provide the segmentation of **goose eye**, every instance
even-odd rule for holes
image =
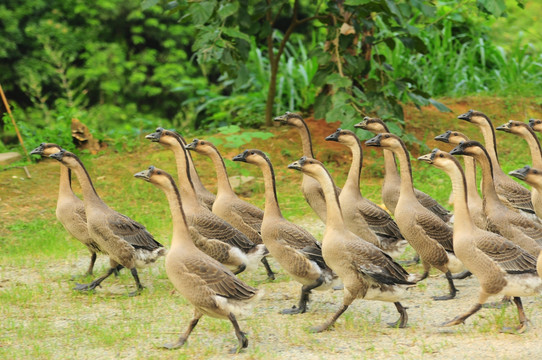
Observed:
[[[390,136],[389,135],[385,135],[385,138],[389,138]]]
[[[161,175],[163,173],[161,171],[157,171],[156,173],[157,175]]]
[[[443,158],[445,156],[443,154],[439,154],[439,157]]]
[[[253,155],[256,153],[252,152],[249,154]]]
[[[452,134],[455,136],[458,136],[458,133],[456,132]]]
[[[533,171],[534,174],[538,174],[538,171],[537,170],[533,170]]]
[[[203,141],[200,142],[201,145],[205,145],[205,142]]]

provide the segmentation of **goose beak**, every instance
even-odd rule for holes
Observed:
[[[450,151],[449,154],[454,155],[464,155],[463,148],[462,150],[462,145],[460,144]]]
[[[529,119],[529,123],[528,123],[531,128],[533,128],[535,124],[535,119]]]
[[[153,142],[159,142],[161,135],[164,129],[160,127],[158,128],[157,128],[155,132],[147,135],[146,134],[145,138],[152,141]]]
[[[467,113],[459,115],[458,118],[458,119],[468,121],[470,122],[472,113],[474,111],[470,110]]]
[[[194,139],[192,142],[186,145],[185,144],[185,149],[190,150],[195,150],[197,146],[199,141],[198,139]]]
[[[433,153],[429,153],[421,156],[417,158],[417,160],[429,163],[430,164],[434,163],[433,162],[433,157],[434,159]]]
[[[370,118],[366,117],[365,116],[364,120],[354,125],[354,128],[357,128],[366,129],[368,120]]]
[[[31,155],[41,155],[43,154],[43,150],[44,150],[43,144],[39,144],[41,145],[31,151],[30,154]]]
[[[365,144],[368,146],[374,146],[378,147],[381,146],[381,134],[378,135],[366,141]]]
[[[506,123],[500,126],[496,127],[496,130],[504,131],[506,132],[510,132],[510,128],[509,123]]]
[[[522,167],[524,168],[514,170],[510,172],[509,171],[509,175],[513,176],[521,180],[525,181],[527,175],[530,169],[530,166],[529,166]]]
[[[58,152],[53,154],[49,155],[49,157],[59,161],[61,161],[64,155],[65,151],[66,150],[62,150]]]
[[[235,156],[234,156],[232,160],[235,161],[246,162],[246,157],[248,153],[248,152],[246,149],[244,152]]]
[[[144,170],[134,174],[134,177],[142,179],[146,181],[150,181],[151,176],[154,170],[154,166],[150,166],[147,170]]]
[[[287,122],[288,117],[289,113],[288,112],[285,114],[274,118],[273,121],[280,122],[282,124],[286,124]]]
[[[339,140],[339,136],[341,129],[338,129],[337,131],[330,135],[325,138],[326,141],[333,141],[338,142]]]
[[[301,171],[302,167],[299,160],[297,161],[296,161],[288,165],[289,170],[290,169],[292,169],[296,170]]]
[[[446,132],[435,137],[434,140],[439,141],[446,143],[449,143],[449,138],[451,134],[451,131],[446,131]]]

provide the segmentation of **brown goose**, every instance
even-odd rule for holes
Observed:
[[[130,270],[136,284],[136,291],[129,294],[132,296],[138,294],[143,288],[139,279],[136,267],[143,267],[155,262],[161,256],[165,256],[166,250],[161,243],[156,241],[144,226],[128,217],[113,210],[103,202],[98,195],[84,166],[77,156],[70,152],[62,150],[50,156],[74,171],[82,188],[84,205],[87,218],[88,233],[96,243],[102,252],[109,255],[110,259],[120,265],[116,268],[112,266],[104,275],[88,284],[77,284],[75,290],[92,290],[98,286],[117,269],[124,267]]]
[[[66,230],[71,235],[86,246],[91,254],[90,264],[84,276],[92,275],[95,262],[97,257],[97,253],[101,251],[99,247],[89,234],[87,226],[86,215],[83,201],[78,198],[74,193],[71,186],[71,169],[65,166],[60,165],[59,191],[56,210],[56,217]],[[59,145],[51,143],[42,143],[36,149],[32,150],[30,154],[40,155],[46,157],[63,150]],[[112,265],[112,267],[116,267],[116,264]]]
[[[483,201],[479,194],[476,179],[476,163],[473,157],[464,157],[466,184],[467,188],[468,204],[470,213],[475,224],[481,229],[487,229],[487,218],[483,210]],[[460,144],[461,142],[470,140],[467,136],[460,132],[448,130],[443,134],[437,136],[433,139],[452,145],[452,148]]]
[[[318,182],[310,176],[303,174],[302,187],[302,191],[306,200],[313,210],[325,224],[326,218],[326,208],[324,196],[321,188]],[[283,115],[273,119],[283,125],[288,125],[296,128],[300,136],[303,149],[303,155],[309,157],[314,158],[314,157],[310,132],[307,125],[304,120],[300,115],[288,112]],[[341,190],[341,189],[337,187],[336,190],[339,195]]]
[[[352,154],[352,161],[348,176],[340,194],[339,199],[344,220],[347,228],[356,235],[378,247],[392,257],[396,257],[402,254],[407,244],[400,232],[398,226],[389,214],[371,201],[362,196],[360,189],[360,177],[362,168],[363,156],[362,148],[360,140],[353,132],[348,130],[338,129],[336,132],[326,137],[326,141],[336,141],[348,147]]]
[[[401,177],[398,172],[395,157],[392,151],[384,149],[384,166],[385,172],[382,187],[382,199],[386,207],[395,215],[395,209],[399,198]],[[445,222],[449,223],[453,222],[453,214],[442,206],[430,196],[414,188],[415,195],[419,202],[425,207],[439,217]],[[363,121],[353,126],[363,129],[371,132],[376,135],[383,133],[390,133],[388,128],[382,120],[378,118],[373,118],[365,117]]]
[[[486,149],[478,141],[470,141],[464,142],[454,149],[454,154],[459,154],[474,157],[481,167],[483,183],[482,191],[484,199],[484,211],[488,220],[488,229],[501,235],[513,242],[534,256],[538,256],[540,250],[540,246],[538,242],[542,242],[542,226],[538,223],[533,221],[510,209],[503,204],[498,197],[495,189],[492,165],[492,160]]]
[[[240,161],[256,165],[262,170],[265,189],[265,208],[262,226],[262,240],[271,254],[288,273],[298,282],[302,284],[301,294],[298,306],[283,310],[281,314],[296,314],[306,312],[310,294],[312,290],[326,290],[337,284],[339,280],[322,258],[321,246],[311,234],[301,227],[286,220],[282,215],[277,199],[274,172],[271,162],[262,151],[256,149],[246,150],[232,159],[236,161]]]
[[[220,263],[198,249],[193,243],[183,210],[180,194],[171,175],[162,170],[151,166],[148,170],[137,173],[135,176],[151,183],[164,191],[168,200],[173,220],[173,232],[171,246],[166,257],[165,266],[168,277],[178,292],[194,306],[194,316],[185,333],[181,335],[175,343],[167,344],[163,346],[170,349],[182,347],[203,314],[218,318],[229,319],[233,325],[239,344],[233,351],[238,352],[248,346],[248,340],[245,333],[241,331],[236,319],[239,314],[247,310],[253,302],[261,297],[262,292],[242,282],[229,270]]]
[[[446,296],[434,297],[435,300],[447,300],[455,297],[457,290],[454,285],[451,273],[465,270],[462,264],[453,253],[453,231],[448,225],[432,212],[428,210],[417,200],[413,187],[409,152],[401,139],[393,134],[386,133],[380,134],[366,142],[366,146],[376,146],[391,150],[395,154],[399,161],[401,181],[400,194],[395,213],[395,217],[400,230],[405,238],[420,256],[425,271],[419,280],[423,280],[427,277],[432,266],[445,273],[449,286],[450,293]]]
[[[518,121],[510,120],[509,122],[495,128],[498,130],[517,135],[527,141],[531,155],[532,160],[532,164],[534,168],[542,169],[542,149],[534,131],[530,128],[528,124]],[[531,190],[531,200],[536,214],[536,207],[535,203],[539,203],[542,202],[542,195],[537,188],[533,187]],[[540,215],[537,215],[540,219]]]
[[[195,151],[209,157],[213,162],[217,176],[217,184],[218,186],[217,195],[212,208],[212,212],[228,222],[248,237],[254,244],[262,244],[261,232],[261,228],[264,212],[259,208],[241,199],[236,195],[231,186],[224,161],[217,148],[211,142],[202,140],[195,139],[184,148]],[[275,276],[264,256],[262,262],[267,271],[268,279],[274,280]]]
[[[535,194],[534,190],[536,189],[538,194],[542,194],[542,169],[532,167],[528,166],[509,172],[509,175],[513,176],[519,179],[524,181],[532,187],[532,193]],[[542,217],[542,196],[539,196],[535,199],[533,199],[533,205],[536,213],[539,218]]]
[[[158,142],[173,152],[176,160],[180,191],[183,198],[182,204],[195,244],[201,250],[238,274],[246,269],[251,270],[255,269],[262,258],[268,252],[262,244],[255,244],[242,233],[227,222],[219,217],[199,202],[192,182],[188,166],[188,152],[185,148],[179,134],[162,128],[158,128],[155,132],[145,137],[154,142]]]
[[[496,144],[495,132],[491,120],[484,114],[478,111],[470,110],[466,113],[458,116],[459,119],[467,121],[474,124],[479,127],[482,132],[486,146],[485,147],[490,157],[493,167],[493,176],[497,193],[502,200],[508,203],[512,207],[518,210],[536,220],[537,220],[531,200],[531,192],[513,180],[504,173],[499,163]],[[485,178],[482,178],[482,187]]]
[[[323,164],[314,159],[303,157],[298,161],[292,163],[288,167],[305,173],[317,179],[321,185],[326,198],[327,213],[326,226],[323,239],[322,253],[327,264],[339,275],[344,285],[344,292],[343,305],[330,319],[322,324],[311,329],[314,332],[321,332],[331,327],[340,316],[356,298],[393,302],[400,315],[399,321],[388,325],[401,328],[406,327],[408,318],[406,310],[399,301],[405,296],[407,287],[414,284],[407,272],[388,255],[371,243],[367,242],[348,230],[344,222],[338,197],[335,191],[335,184]]]
[[[472,220],[467,202],[467,192],[465,176],[459,162],[449,154],[436,149],[431,153],[423,156],[418,159],[429,163],[443,170],[450,176],[453,188],[455,216],[453,240],[455,253],[466,266],[478,279],[481,287],[479,294],[478,302],[467,312],[443,324],[443,326],[450,326],[462,323],[469,317],[481,309],[489,296],[501,294],[507,296],[513,296],[519,313],[520,325],[515,329],[521,332],[525,330],[527,322],[520,297],[538,294],[542,291],[542,280],[535,274],[536,258],[508,240],[496,234],[479,229]],[[461,144],[451,152],[461,154]]]

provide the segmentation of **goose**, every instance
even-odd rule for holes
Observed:
[[[484,199],[484,211],[488,220],[488,230],[498,233],[519,246],[534,256],[538,256],[542,239],[542,226],[538,223],[510,209],[503,204],[497,195],[494,184],[494,172],[492,167],[493,163],[489,154],[483,145],[476,141],[470,141],[462,142],[456,149],[454,154],[458,154],[461,149],[461,155],[467,155],[475,158],[482,168],[482,174],[483,184],[482,191]]]
[[[532,193],[535,194],[534,190],[536,190],[538,194],[542,194],[542,169],[533,167],[527,165],[525,167],[511,171],[509,174],[510,175],[524,181],[532,187]],[[536,213],[538,217],[542,217],[542,196],[539,196],[535,199],[533,199],[533,205]]]
[[[74,193],[71,186],[71,169],[60,164],[59,190],[56,211],[56,217],[70,235],[86,246],[91,254],[90,263],[84,276],[89,276],[93,274],[93,270],[98,253],[102,253],[98,245],[89,234],[87,226],[86,215],[83,201],[78,197]],[[30,154],[47,157],[62,150],[59,145],[52,143],[41,143],[38,147],[31,151]],[[116,265],[111,266],[116,268]]]
[[[146,229],[143,225],[112,209],[102,201],[95,189],[89,175],[80,159],[74,154],[63,149],[61,151],[50,155],[53,159],[57,160],[70,169],[76,174],[82,190],[87,223],[88,232],[103,253],[107,254],[118,266],[113,266],[102,276],[87,284],[77,284],[75,290],[86,291],[93,290],[114,272],[124,267],[130,270],[136,284],[136,290],[129,295],[133,296],[139,294],[144,288],[139,279],[136,267],[144,267],[155,262],[160,257],[165,255],[166,250]]]
[[[480,286],[478,300],[474,306],[468,311],[441,325],[450,326],[463,323],[469,317],[481,309],[483,305],[490,296],[500,294],[513,297],[518,310],[520,323],[515,331],[522,332],[526,330],[527,321],[520,297],[534,295],[542,291],[542,279],[536,275],[536,258],[518,246],[501,236],[478,228],[474,223],[470,215],[467,197],[466,179],[460,164],[451,154],[462,154],[461,144],[449,154],[436,149],[429,154],[419,157],[418,160],[424,161],[446,172],[451,179],[453,188],[455,216],[453,239],[455,253],[465,265],[479,280]]]
[[[188,165],[190,173],[190,177],[192,181],[196,194],[200,203],[205,206],[211,211],[216,197],[216,196],[205,187],[202,182],[198,174],[194,165],[192,157],[190,153],[187,154]],[[187,144],[184,138],[180,134],[179,137],[183,145],[186,146]]]
[[[321,188],[318,182],[311,177],[303,174],[302,185],[302,192],[307,202],[320,219],[325,223],[326,217],[326,206],[324,196]],[[314,157],[310,132],[306,123],[300,115],[289,112],[284,113],[286,114],[274,118],[274,120],[282,125],[287,125],[296,128],[300,136],[303,150],[303,155],[312,158]],[[341,190],[341,189],[337,187],[336,190],[339,195]]]
[[[167,276],[178,292],[194,306],[194,315],[186,331],[180,336],[176,342],[163,345],[163,347],[170,349],[178,348],[184,345],[200,318],[204,315],[222,319],[229,319],[233,325],[239,344],[233,351],[237,353],[248,346],[248,340],[245,333],[241,331],[236,317],[249,310],[250,306],[261,297],[263,293],[239,280],[229,269],[197,248],[192,240],[184,212],[179,191],[171,175],[160,169],[151,166],[146,170],[137,173],[133,176],[149,182],[164,191],[168,200],[173,222],[173,230],[171,247],[166,256],[165,265]]]
[[[382,187],[382,199],[386,207],[394,216],[396,206],[399,198],[401,178],[398,172],[395,157],[392,151],[384,149],[384,166],[385,172]],[[453,223],[453,214],[446,209],[430,196],[419,190],[414,188],[415,196],[421,204],[440,218],[445,222],[449,223]],[[355,128],[360,128],[371,132],[376,135],[383,133],[390,133],[385,123],[380,118],[375,118],[365,117],[363,121],[354,125]]]
[[[487,218],[483,210],[483,201],[478,192],[476,177],[476,163],[473,157],[463,157],[465,168],[465,173],[467,190],[468,204],[470,213],[475,224],[481,229],[487,229]],[[434,140],[440,141],[452,145],[450,149],[460,144],[461,142],[470,140],[467,136],[461,132],[448,130],[444,133],[435,137]]]
[[[418,281],[425,279],[428,275],[430,268],[434,267],[445,273],[449,286],[449,295],[433,297],[434,300],[446,300],[454,298],[457,291],[455,287],[451,273],[465,270],[463,265],[453,252],[453,230],[443,220],[420,204],[415,195],[412,180],[412,173],[409,153],[403,141],[395,135],[387,133],[382,133],[367,141],[366,146],[375,146],[391,150],[399,160],[401,181],[399,198],[395,213],[395,218],[401,232],[405,238],[420,256],[425,271]]]
[[[360,189],[360,177],[362,168],[363,156],[361,143],[358,137],[350,130],[339,129],[324,139],[327,141],[336,141],[348,147],[352,154],[352,161],[348,176],[340,194],[339,199],[344,220],[347,229],[361,238],[375,245],[394,258],[402,254],[407,244],[400,232],[398,226],[388,213],[362,195]]]
[[[517,135],[524,139],[528,144],[532,160],[532,164],[534,168],[542,169],[542,149],[534,131],[530,128],[528,124],[518,121],[510,120],[509,122],[495,128],[498,130]],[[539,203],[542,202],[542,194],[537,188],[533,187],[531,189],[531,199],[536,215],[540,218],[539,211],[537,214],[535,203]]]
[[[503,202],[509,206],[521,211],[524,215],[537,220],[531,200],[531,192],[513,180],[504,173],[500,165],[497,152],[495,132],[491,120],[484,114],[475,110],[469,110],[467,113],[459,115],[458,119],[467,121],[479,127],[481,131],[486,145],[485,147],[490,157],[493,167],[493,174],[496,191]],[[481,186],[483,187],[484,178],[483,176]]]
[[[262,239],[270,253],[289,274],[298,282],[302,284],[301,295],[298,305],[281,311],[282,314],[298,314],[306,312],[310,294],[312,290],[326,290],[332,287],[340,285],[340,281],[327,265],[322,257],[321,245],[310,233],[303,228],[286,220],[282,215],[277,199],[274,172],[270,159],[261,151],[256,149],[249,149],[235,156],[232,160],[253,164],[259,167],[263,174],[265,190],[265,210],[261,229]]]
[[[219,217],[199,202],[194,188],[188,166],[188,152],[185,148],[179,134],[159,127],[155,132],[147,135],[147,139],[159,143],[174,152],[177,168],[179,187],[183,201],[182,205],[196,246],[201,250],[228,267],[237,275],[246,270],[254,270],[267,252],[263,244],[255,244],[242,233],[226,221]]]
[[[254,244],[262,244],[261,228],[264,212],[258,207],[239,198],[233,190],[230,183],[224,161],[217,148],[210,141],[195,139],[184,147],[187,149],[208,156],[213,162],[217,176],[217,194],[211,211],[228,222],[248,237]],[[275,280],[275,275],[267,261],[266,257],[263,257],[261,261],[266,269],[269,280]]]
[[[408,316],[406,310],[399,301],[406,295],[407,287],[415,284],[411,276],[387,254],[372,244],[362,239],[347,229],[342,215],[341,208],[333,180],[321,162],[304,156],[299,160],[289,165],[288,168],[301,171],[319,181],[326,197],[327,215],[325,232],[323,237],[322,252],[325,261],[343,282],[344,286],[343,304],[331,318],[310,330],[314,332],[321,332],[333,325],[336,321],[347,309],[356,298],[393,302],[400,316],[397,322],[388,325],[395,327],[403,328],[407,326]]]

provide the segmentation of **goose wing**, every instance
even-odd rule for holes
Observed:
[[[497,192],[502,195],[511,203],[513,207],[530,213],[534,213],[533,205],[531,199],[531,195],[530,191],[516,182],[509,178],[509,181],[501,181],[496,184]]]
[[[261,226],[264,212],[259,208],[251,204],[244,201],[237,201],[233,206],[235,212],[239,214],[242,218],[245,223],[256,231],[261,233]]]
[[[125,240],[135,248],[142,248],[151,251],[164,246],[154,239],[154,238],[146,229],[143,225],[122,214],[114,211],[107,219],[107,223],[112,232],[117,236]]]
[[[476,240],[476,247],[482,251],[499,265],[504,270],[509,273],[515,274],[520,273],[532,273],[536,272],[536,265],[537,259],[533,256],[515,244],[501,236],[499,236],[489,232],[484,232],[484,236],[478,237]]]
[[[452,215],[449,210],[445,208],[430,196],[422,191],[415,189],[415,193],[416,197],[421,204],[440,218],[445,222],[449,221]]]
[[[320,247],[320,245],[316,239],[307,231],[301,227],[289,222],[285,221],[280,223],[280,226],[277,226],[276,231],[277,240],[281,242],[285,245],[289,246],[297,250],[301,250],[305,248],[315,246]]]
[[[209,211],[205,211],[194,216],[190,216],[191,225],[194,226],[201,235],[209,239],[216,239],[241,249],[245,252],[249,252],[256,245],[242,233],[225,221]]]
[[[246,284],[239,279],[229,270],[217,262],[209,261],[209,259],[196,258],[192,258],[184,263],[189,273],[197,276],[206,283],[206,285],[210,288],[217,294],[228,299],[245,300],[252,298],[257,293],[258,289],[252,287]]]
[[[433,213],[428,211],[424,211],[416,214],[416,223],[420,231],[430,238],[438,243],[443,246],[446,251],[453,252],[453,229],[441,220],[438,216]]]
[[[407,285],[415,283],[408,281],[409,273],[405,270],[388,255],[372,244],[358,238],[358,241],[347,242],[348,252],[351,257],[354,267],[361,273],[371,277],[377,282],[390,285],[397,284],[403,284]]]
[[[362,215],[369,226],[375,233],[382,234],[389,236],[395,237],[399,239],[403,239],[403,238],[397,225],[395,222],[387,212],[369,200],[365,199],[366,201],[359,202],[358,207],[359,211]]]

